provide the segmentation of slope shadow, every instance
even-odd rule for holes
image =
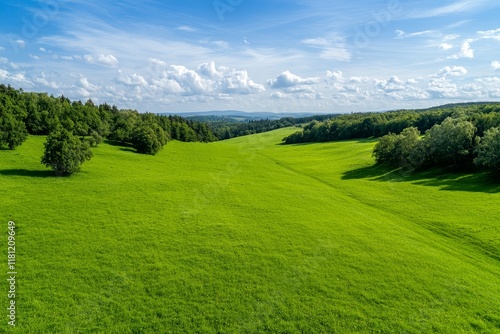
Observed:
[[[8,169],[4,170],[0,170],[0,175],[9,176],[21,176],[25,177],[42,178],[55,177],[54,172],[50,170],[36,170],[16,169]]]
[[[444,169],[437,168],[421,171],[410,171],[400,168],[396,169],[385,166],[375,164],[375,165],[360,168],[345,172],[342,177],[343,180],[362,179],[366,179],[379,182],[406,182],[418,185],[436,187],[446,191],[461,191],[491,193],[500,193],[500,180],[494,177],[493,174],[485,172],[471,173],[450,172]]]

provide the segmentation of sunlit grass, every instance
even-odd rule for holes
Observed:
[[[94,150],[94,159],[83,164],[81,172],[68,178],[56,178],[40,164],[44,138],[32,137],[15,151],[0,151],[0,216],[7,231],[7,220],[14,220],[18,227],[18,327],[12,332],[27,333],[175,333],[198,332],[204,333],[279,332],[299,333],[392,332],[396,333],[500,331],[500,228],[500,196],[492,183],[466,175],[411,175],[374,166],[371,156],[373,140],[287,146],[279,145],[280,139],[296,129],[284,130],[209,144],[171,142],[156,156],[144,156],[116,146],[103,144]],[[7,319],[0,325],[6,329]]]

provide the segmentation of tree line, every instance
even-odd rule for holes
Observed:
[[[462,115],[461,117],[448,117],[441,123],[435,125],[422,136],[420,131],[415,127],[406,128],[399,134],[391,133],[380,138],[373,151],[373,155],[379,164],[387,164],[394,167],[401,167],[411,170],[434,167],[443,167],[458,170],[470,169],[474,167],[485,168],[496,172],[500,171],[500,128],[496,126],[483,131],[481,135],[474,123]]]
[[[297,125],[299,124],[308,123],[314,120],[321,121],[334,117],[334,115],[314,115],[314,116],[294,118],[295,117],[284,117],[274,120],[269,119],[257,120],[251,120],[243,122],[231,121],[216,118],[215,121],[207,122],[210,128],[219,140],[224,140],[242,136],[271,131],[278,129]]]
[[[401,167],[413,170],[437,166],[458,169],[485,168],[497,171],[500,169],[500,103],[464,103],[448,105],[421,110],[401,110],[382,113],[364,113],[345,115],[341,115],[323,122],[314,121],[305,125],[303,129],[283,139],[286,144],[306,142],[322,142],[349,139],[380,137],[372,153],[378,164],[387,164],[394,167]]]
[[[26,92],[22,90],[0,84],[0,149],[14,149],[25,141],[28,135],[47,135],[42,163],[52,168],[59,175],[69,175],[79,170],[79,165],[93,156],[90,147],[98,145],[105,139],[134,147],[139,153],[150,154],[157,154],[169,140],[210,142],[218,139],[206,124],[188,120],[178,116],[162,116],[150,113],[140,113],[135,110],[120,110],[115,106],[104,104],[96,105],[90,100],[84,103],[80,101],[71,101],[64,96],[56,97],[44,93]]]

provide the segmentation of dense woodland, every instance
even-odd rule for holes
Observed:
[[[92,158],[91,147],[99,144],[105,139],[116,142],[121,145],[134,147],[139,153],[150,154],[155,154],[160,151],[167,142],[172,139],[187,142],[195,141],[208,142],[217,140],[213,133],[205,123],[191,121],[178,116],[162,116],[150,113],[140,113],[134,110],[120,110],[115,106],[111,106],[107,104],[96,105],[90,100],[84,103],[80,101],[71,101],[64,96],[56,97],[43,93],[26,92],[1,84],[0,89],[0,149],[14,149],[25,141],[28,135],[47,135],[47,140],[41,162],[48,167],[52,168],[57,175],[70,175],[79,170],[82,163]]]
[[[90,100],[84,103],[80,101],[71,101],[64,96],[56,97],[43,93],[24,92],[5,85],[0,85],[0,114],[1,118],[0,131],[0,143],[3,147],[14,148],[22,143],[28,134],[39,135],[48,135],[59,128],[64,128],[76,136],[87,137],[93,145],[97,144],[105,138],[111,140],[126,144],[135,144],[136,140],[140,133],[147,133],[152,129],[151,136],[157,136],[160,142],[172,139],[189,142],[194,141],[210,142],[217,139],[205,123],[190,121],[178,116],[161,116],[149,113],[142,114],[134,110],[120,110],[115,106],[111,106],[107,104],[96,105]]]
[[[460,170],[482,167],[498,171],[500,167],[500,103],[471,103],[445,106],[423,110],[404,110],[381,113],[368,113],[344,115],[321,122],[314,121],[304,126],[302,131],[297,132],[283,139],[287,144],[309,142],[322,142],[349,139],[377,137],[381,137],[374,149],[374,157],[378,163],[415,170],[415,169],[435,167],[449,167]]]

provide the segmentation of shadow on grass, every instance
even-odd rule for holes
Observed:
[[[418,185],[436,187],[446,191],[461,191],[491,193],[500,193],[500,179],[487,172],[468,173],[452,172],[448,170],[436,168],[422,171],[416,171],[412,172],[400,168],[396,169],[387,166],[379,165],[373,165],[366,167],[360,168],[346,172],[342,177],[343,180],[364,179],[381,182],[406,182]]]
[[[5,170],[0,170],[0,175],[9,176],[21,176],[25,177],[42,178],[55,177],[55,175],[53,171],[49,170],[37,170],[15,169],[7,169]]]
[[[134,149],[130,147],[120,147],[119,149],[120,151],[129,152],[137,153],[138,152]]]
[[[105,139],[104,142],[106,144],[111,145],[109,146],[122,147],[128,147],[132,148],[133,146],[132,144],[128,143],[121,142],[112,140]]]

